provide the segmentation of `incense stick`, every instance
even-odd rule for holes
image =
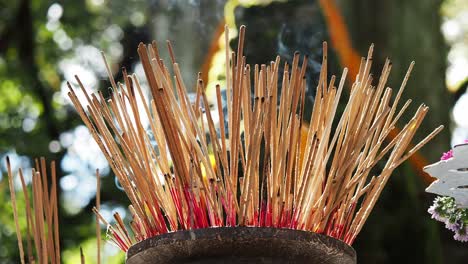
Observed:
[[[25,201],[26,209],[25,209],[27,228],[26,236],[28,257],[26,262],[24,258],[23,240],[21,231],[19,228],[19,216],[17,211],[15,191],[13,183],[14,177],[11,168],[10,159],[7,157],[6,161],[7,165],[11,196],[12,202],[21,262],[22,263],[39,263],[43,264],[48,263],[56,264],[60,263],[60,254],[59,231],[57,197],[57,185],[55,163],[53,160],[50,165],[50,174],[47,171],[47,164],[45,159],[36,160],[36,169],[32,169],[32,193],[30,194],[26,185],[22,170],[19,168],[19,176]],[[51,177],[50,193],[49,190],[48,175],[52,175]],[[32,198],[32,206],[29,198]],[[32,245],[34,242],[34,250]]]
[[[98,218],[96,215],[96,231],[97,251],[97,263],[100,264],[101,262],[101,232],[100,223]],[[96,208],[99,212],[100,208],[100,187],[101,185],[100,180],[100,176],[99,171],[100,170],[96,169]]]
[[[22,234],[19,225],[19,219],[17,210],[16,199],[15,191],[13,181],[13,177],[11,169],[11,165],[9,157],[6,158],[6,159],[8,175],[9,185],[11,197],[12,205],[14,216],[16,232],[17,237],[21,263],[23,264],[25,263],[24,258],[24,252],[22,240]]]

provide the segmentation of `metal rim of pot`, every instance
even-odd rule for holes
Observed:
[[[178,231],[160,235],[141,241],[128,249],[126,264],[156,263],[331,263],[356,263],[356,253],[351,246],[337,239],[324,235],[306,231],[280,228],[260,227],[215,227],[208,228]]]

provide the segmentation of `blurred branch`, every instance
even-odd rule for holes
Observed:
[[[31,9],[31,4],[30,0],[22,0],[18,12],[17,21],[11,25],[17,33],[17,44],[20,66],[23,70],[29,87],[42,103],[44,108],[43,119],[47,128],[47,133],[51,140],[58,138],[60,131],[56,123],[53,112],[51,98],[52,100],[52,93],[39,79],[39,67],[35,60],[36,55],[35,34]]]
[[[15,33],[15,27],[11,25],[13,25],[17,22],[15,18],[14,20],[11,21],[9,25],[6,26],[4,31],[0,34],[0,54],[4,54],[8,48],[11,40],[14,38],[12,37]],[[17,17],[19,16],[14,16]]]

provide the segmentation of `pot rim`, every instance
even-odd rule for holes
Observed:
[[[245,240],[249,238],[276,239],[295,241],[313,241],[318,242],[328,247],[338,249],[356,261],[356,253],[353,247],[338,239],[326,235],[308,231],[284,228],[264,227],[257,227],[238,226],[234,227],[215,227],[176,231],[159,235],[140,241],[129,248],[126,254],[126,261],[142,252],[160,245],[168,244],[177,241],[184,241],[201,239],[228,239],[235,240],[242,236],[240,240]]]

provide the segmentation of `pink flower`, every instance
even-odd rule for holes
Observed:
[[[448,152],[443,153],[443,154],[441,158],[441,160],[447,160],[453,157],[453,150],[449,150]]]
[[[437,205],[432,205],[428,210],[428,211],[431,215],[431,218],[441,222],[445,222],[446,220],[446,218],[440,215],[436,210]]]
[[[445,227],[450,230],[456,232],[462,227],[459,223],[455,221],[454,223],[451,223],[448,219],[445,223]]]
[[[453,157],[453,151],[452,149],[447,152],[443,153],[442,158],[441,156],[441,160],[447,160]],[[465,141],[464,139],[464,144],[468,143],[468,139],[466,139]]]
[[[468,242],[468,235],[467,233],[463,234],[457,233],[454,235],[454,239],[462,242]]]

